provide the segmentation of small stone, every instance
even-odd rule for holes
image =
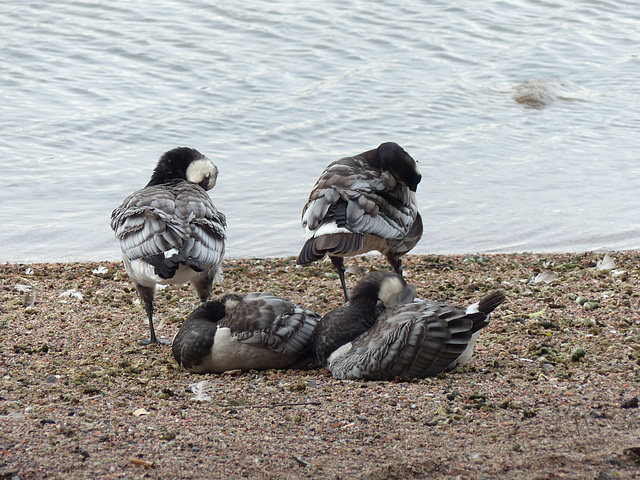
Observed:
[[[575,301],[576,301],[577,304],[582,305],[583,305],[589,301],[590,300],[586,297],[582,296],[578,296]]]
[[[453,401],[459,396],[461,396],[461,394],[458,390],[454,390],[454,391],[448,394],[447,395],[447,399],[451,401]]]
[[[600,304],[597,302],[593,301],[589,301],[585,303],[584,302],[583,307],[588,310],[593,310],[600,307]]]
[[[293,391],[302,391],[306,390],[307,386],[307,382],[302,381],[295,384],[289,385],[286,390]]]
[[[602,470],[596,475],[594,480],[609,480],[612,478],[613,478],[607,470]]]
[[[611,274],[614,278],[618,278],[622,280],[627,280],[628,276],[628,271],[626,270],[612,270]]]
[[[571,359],[573,362],[577,362],[586,355],[586,351],[581,348],[575,349],[571,356]]]
[[[632,446],[634,447],[625,448],[623,451],[624,454],[628,456],[634,461],[639,464],[640,464],[640,446]]]
[[[621,408],[625,409],[638,408],[640,404],[640,400],[637,396],[630,399],[623,402],[622,401]]]

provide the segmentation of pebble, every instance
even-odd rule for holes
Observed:
[[[571,356],[571,360],[574,362],[577,362],[586,355],[586,351],[581,348],[575,349]]]
[[[598,302],[594,301],[589,301],[585,303],[584,302],[583,307],[588,310],[593,310],[601,306],[600,305]]]
[[[582,305],[583,305],[589,301],[590,300],[586,297],[582,296],[578,296],[575,301],[576,301],[577,304]]]

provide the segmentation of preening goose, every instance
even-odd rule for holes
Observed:
[[[402,147],[392,142],[387,142],[374,149],[352,157],[343,158],[330,164],[321,175],[312,190],[302,213],[302,224],[306,231],[307,239],[297,259],[297,264],[304,265],[323,258],[328,255],[338,272],[346,301],[349,297],[345,277],[344,257],[356,255],[376,250],[384,255],[396,273],[402,274],[402,257],[417,244],[423,234],[423,224],[417,209],[415,193],[421,177],[417,163]]]
[[[141,340],[144,344],[155,343],[169,343],[156,337],[153,321],[153,313],[156,285],[181,284],[189,282],[194,286],[201,301],[206,301],[211,295],[213,281],[221,280],[221,264],[224,256],[226,219],[224,215],[217,210],[207,192],[215,186],[218,172],[216,166],[204,155],[192,148],[180,147],[165,152],[160,158],[148,184],[130,195],[112,212],[110,225],[119,241],[126,271],[133,282],[145,308],[149,322],[150,338]]]
[[[336,378],[384,380],[399,378],[405,380],[433,376],[467,362],[471,358],[474,344],[482,328],[488,324],[488,315],[506,299],[500,290],[489,294],[476,303],[465,308],[434,301],[414,300],[391,307],[385,299],[392,292],[401,292],[407,288],[398,283],[390,283],[388,278],[374,277],[370,275],[361,281],[353,291],[350,303],[329,313],[322,318],[312,337],[312,347],[318,359]],[[378,299],[388,308],[378,317],[371,315],[372,307]],[[367,290],[358,289],[363,283],[367,284]]]
[[[266,293],[251,293],[243,295],[228,294],[201,305],[188,317],[174,338],[172,348],[174,357],[180,366],[192,373],[217,373],[237,369],[243,370],[297,367],[302,368],[313,362],[309,348],[310,338],[320,316],[286,299]]]

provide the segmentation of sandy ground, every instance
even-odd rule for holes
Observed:
[[[405,262],[405,276],[421,297],[466,305],[494,288],[503,288],[508,296],[480,337],[472,363],[454,372],[415,382],[336,381],[325,370],[232,372],[221,375],[191,375],[179,370],[167,346],[142,346],[137,341],[148,333],[144,312],[120,263],[0,265],[0,478],[26,479],[127,478],[302,478],[591,479],[640,479],[640,364],[639,253],[614,253],[598,268],[604,254],[441,256],[408,256]],[[267,291],[289,298],[321,314],[342,304],[338,278],[326,262],[300,269],[290,259],[233,259],[225,263],[225,280],[213,293]],[[156,298],[158,334],[170,339],[197,302],[195,292],[187,286],[164,288]],[[367,271],[388,268],[379,256],[367,256],[351,262],[350,286]]]

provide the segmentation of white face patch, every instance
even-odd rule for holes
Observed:
[[[399,277],[393,276],[384,278],[380,286],[380,289],[378,295],[378,299],[387,307],[394,303],[394,300],[397,299],[399,294],[403,291],[404,287],[402,280]]]
[[[209,159],[205,158],[192,162],[187,169],[186,173],[186,177],[188,181],[201,185],[206,190],[212,189],[216,183],[218,172],[217,168]]]
[[[226,299],[224,305],[225,305],[225,309],[227,313],[237,307],[240,302],[239,300],[231,298],[227,298],[229,299]]]

